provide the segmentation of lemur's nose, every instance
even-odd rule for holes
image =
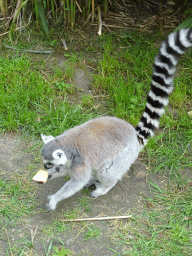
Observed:
[[[50,179],[52,176],[53,175],[48,175],[48,179]]]

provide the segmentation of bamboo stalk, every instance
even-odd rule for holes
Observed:
[[[98,26],[99,28],[98,35],[102,36],[100,35],[102,35],[102,25],[101,12],[99,5],[98,7]]]
[[[14,22],[19,13],[18,13],[20,5],[21,5],[21,0],[18,0],[15,10],[13,16],[13,22]]]
[[[71,24],[71,20],[70,11],[69,0],[66,0],[67,12],[67,21],[68,25]]]
[[[95,7],[94,0],[92,0],[92,23],[94,23],[94,19]]]
[[[107,220],[122,219],[130,219],[133,217],[130,215],[128,216],[119,216],[103,217],[99,217],[87,218],[77,219],[61,220],[64,222],[74,222],[89,221],[102,221]]]
[[[63,44],[65,50],[69,50],[68,49],[65,39],[60,38],[62,39],[61,40]]]
[[[74,15],[73,10],[73,0],[71,0],[70,3],[70,10],[71,22],[70,27],[71,25],[71,29],[73,29],[73,13]]]
[[[92,0],[88,0],[88,2],[86,2],[86,15],[88,16],[90,13],[90,9]]]
[[[3,15],[6,16],[8,15],[7,2],[6,0],[2,1],[4,0],[0,0],[0,9]]]

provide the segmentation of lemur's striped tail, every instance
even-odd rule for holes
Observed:
[[[174,33],[171,33],[167,38],[162,44],[158,53],[154,61],[153,68],[153,72],[151,85],[151,89],[148,95],[146,107],[143,115],[139,123],[136,128],[138,139],[142,145],[146,144],[149,136],[153,136],[153,131],[159,127],[159,120],[164,112],[164,108],[169,102],[168,98],[173,89],[173,78],[179,58],[188,48],[192,47],[192,28],[188,29],[182,29]]]

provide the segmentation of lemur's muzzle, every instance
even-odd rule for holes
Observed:
[[[53,164],[51,163],[46,163],[45,165],[44,163],[44,168],[47,169],[51,169],[53,166]]]

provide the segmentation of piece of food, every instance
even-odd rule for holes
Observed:
[[[39,170],[37,173],[32,179],[37,182],[44,183],[47,181],[48,176],[48,172],[43,170]]]

